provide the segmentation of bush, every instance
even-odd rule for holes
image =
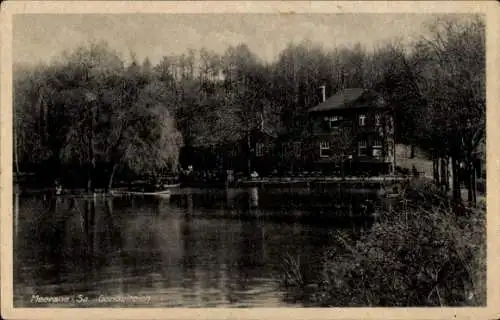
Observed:
[[[470,208],[469,215],[457,216],[453,208],[444,201],[439,205],[422,206],[413,200],[405,197],[403,206],[396,206],[394,210],[381,212],[370,231],[364,234],[357,241],[349,240],[339,234],[336,235],[337,245],[330,250],[323,264],[323,272],[316,284],[317,290],[308,297],[309,303],[318,306],[377,306],[394,307],[417,306],[478,306],[486,304],[486,271],[485,212]]]

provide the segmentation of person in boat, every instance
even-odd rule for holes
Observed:
[[[59,180],[56,179],[54,183],[55,189],[55,195],[61,195],[63,191],[63,189],[62,185]]]
[[[252,179],[256,179],[259,178],[259,174],[254,170],[250,175]]]

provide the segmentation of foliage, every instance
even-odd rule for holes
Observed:
[[[469,200],[472,200],[472,191],[474,187],[474,167],[480,146],[484,140],[485,128],[485,27],[481,16],[470,15],[468,16],[444,16],[428,23],[429,35],[421,37],[409,50],[396,43],[391,43],[381,49],[374,55],[379,56],[378,62],[380,75],[377,84],[378,89],[386,95],[390,103],[396,106],[396,138],[400,142],[420,147],[435,159],[440,158],[452,159],[453,177],[458,177],[458,163],[464,164],[467,174],[465,178],[469,192]],[[453,194],[456,199],[460,198],[460,180],[454,178],[453,187]]]
[[[337,232],[333,234],[335,243],[325,256],[321,273],[319,279],[304,283],[304,270],[299,266],[287,269],[287,288],[295,293],[293,284],[299,283],[301,287],[312,287],[316,289],[301,299],[311,306],[357,307],[362,306],[383,307],[440,306],[484,306],[486,302],[486,266],[485,211],[467,210],[467,215],[457,215],[451,206],[441,203],[425,208],[417,204],[422,202],[409,196],[404,199],[405,206],[393,210],[382,212],[372,228],[357,240],[350,239]],[[419,193],[428,193],[419,186]]]
[[[424,39],[419,45],[418,50],[422,52],[421,55],[426,55],[426,66],[432,76],[427,77],[429,91],[428,96],[429,103],[427,111],[432,112],[433,117],[427,130],[435,130],[434,136],[440,135],[444,136],[446,140],[442,147],[449,143],[453,149],[463,150],[464,154],[459,156],[466,159],[466,153],[476,148],[484,135],[485,125],[485,30],[482,20],[477,19],[462,23],[452,20],[445,20],[432,26],[435,36],[431,39]]]
[[[159,169],[169,166],[175,169],[182,140],[180,133],[176,130],[175,121],[170,114],[174,111],[169,94],[158,81],[149,81],[148,74],[143,73],[132,63],[127,69],[116,53],[109,49],[106,44],[93,44],[88,47],[82,47],[69,54],[64,54],[61,61],[48,66],[41,66],[32,73],[27,72],[15,78],[15,95],[16,123],[18,140],[17,147],[23,151],[20,155],[20,163],[40,163],[49,159],[54,164],[76,164],[82,168],[95,167],[97,162],[106,163],[112,166],[122,164],[136,172]],[[37,149],[41,152],[27,152],[28,148]]]
[[[229,47],[222,55],[203,49],[198,52],[191,50],[179,56],[165,56],[155,66],[146,57],[141,65],[132,55],[132,63],[126,65],[106,44],[94,44],[63,55],[60,62],[27,70],[15,67],[14,91],[16,143],[15,154],[18,163],[39,163],[49,160],[54,161],[89,163],[94,156],[99,161],[115,163],[127,153],[126,162],[139,171],[166,161],[170,167],[175,166],[174,158],[180,145],[176,133],[174,127],[180,131],[183,144],[190,147],[221,147],[245,138],[251,131],[262,126],[291,140],[304,137],[307,129],[307,110],[321,101],[320,86],[325,85],[327,97],[346,87],[369,87],[380,91],[395,109],[395,132],[397,141],[420,147],[430,154],[471,163],[476,149],[484,142],[485,120],[485,67],[484,24],[480,17],[466,18],[452,16],[438,18],[429,25],[429,34],[407,47],[395,39],[371,52],[359,44],[327,50],[308,41],[289,44],[272,63],[263,62],[244,44]],[[151,121],[156,128],[151,132],[159,132],[160,122],[151,118],[159,109],[161,116],[174,119],[165,122],[168,127],[163,141],[155,145],[125,130],[141,130],[137,120]],[[166,143],[169,147],[163,156],[155,151],[146,154],[160,158],[135,160],[131,158],[133,154],[140,155],[146,149],[156,150]],[[129,150],[118,147],[133,142]],[[160,135],[152,134],[144,136],[151,140]],[[94,135],[90,137],[88,128],[94,126]],[[88,148],[89,140],[93,140],[93,148]],[[350,140],[341,136],[338,140]]]

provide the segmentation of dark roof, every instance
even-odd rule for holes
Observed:
[[[253,134],[257,134],[273,138],[277,138],[277,134],[270,128],[269,127],[266,127],[262,128],[255,128],[252,130]]]
[[[382,107],[386,106],[380,94],[372,90],[359,88],[348,88],[338,92],[333,96],[329,98],[325,101],[310,109],[309,108],[309,112],[325,111],[330,110],[335,110],[368,107]]]

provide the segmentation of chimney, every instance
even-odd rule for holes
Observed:
[[[321,86],[320,87],[321,91],[322,89],[322,102],[325,102],[326,100],[326,93],[325,91],[326,87],[327,86],[323,85]]]
[[[340,92],[344,91],[345,87],[345,74],[344,67],[341,67],[339,74],[339,90]]]

